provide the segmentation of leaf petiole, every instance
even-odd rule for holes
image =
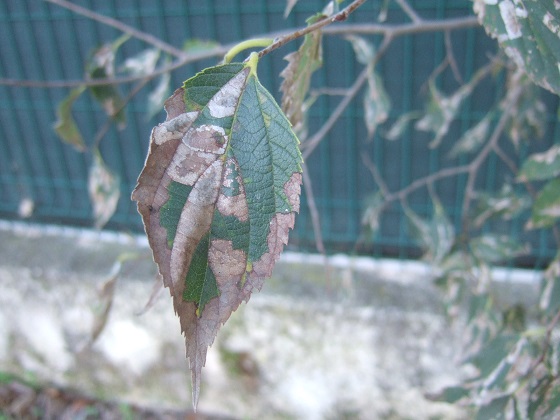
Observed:
[[[229,50],[224,57],[223,63],[226,64],[230,63],[235,56],[241,52],[247,49],[259,47],[267,47],[272,44],[274,40],[271,38],[257,38],[253,39],[247,40],[236,45]]]

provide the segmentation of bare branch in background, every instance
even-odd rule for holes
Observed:
[[[131,36],[154,46],[176,57],[184,57],[186,53],[184,51],[180,50],[156,37],[125,24],[122,22],[110,17],[105,16],[86,8],[80,6],[66,0],[45,0],[45,1],[70,10],[75,13],[117,29]]]
[[[418,23],[422,21],[422,19],[417,13],[410,5],[407,0],[395,0],[396,2],[414,23]]]

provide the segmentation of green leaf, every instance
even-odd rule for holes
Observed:
[[[453,226],[448,218],[442,205],[436,197],[432,197],[434,210],[431,220],[427,220],[420,217],[408,207],[404,207],[405,213],[412,224],[418,238],[421,242],[425,251],[424,258],[436,265],[440,263],[449,253],[453,245],[455,237],[455,231]]]
[[[160,50],[156,48],[149,48],[151,49],[146,49],[133,56],[126,59],[120,69],[121,72],[136,76],[141,76],[148,75],[154,72],[158,61],[160,57]]]
[[[499,217],[505,220],[510,220],[531,206],[531,198],[525,194],[516,193],[510,184],[505,184],[499,192],[493,194],[485,193],[477,193],[477,204],[473,218],[474,225],[479,228],[488,220],[494,217]]]
[[[108,43],[95,50],[87,67],[87,74],[90,79],[101,79],[114,77],[115,73],[115,55],[121,45],[129,39],[129,35],[123,35],[112,43]],[[124,127],[126,123],[126,116],[123,108],[124,102],[116,85],[107,84],[109,85],[92,86],[89,88],[92,95],[102,106],[108,116],[114,119],[119,125],[119,127]]]
[[[385,89],[381,78],[375,70],[374,64],[375,50],[374,46],[363,38],[358,36],[350,35],[345,38],[351,42],[354,49],[358,62],[368,66],[368,82],[363,101],[364,113],[364,118],[369,137],[372,138],[378,126],[386,121],[389,115],[391,104],[389,96]]]
[[[306,110],[306,99],[309,89],[312,75],[322,64],[322,32],[318,30],[305,35],[303,42],[298,50],[289,54],[283,58],[289,63],[282,71],[279,75],[284,79],[280,88],[282,95],[282,99],[281,103],[282,109],[293,126],[296,134],[303,138],[307,137]],[[319,13],[307,19],[308,26],[326,17],[323,14]]]
[[[542,189],[538,195],[533,206],[531,218],[527,224],[527,228],[531,229],[549,227],[553,226],[557,221],[560,216],[560,178],[555,178],[547,183]]]
[[[220,44],[215,41],[211,40],[191,39],[186,40],[183,45],[183,50],[191,54],[194,54],[211,50],[217,48]]]
[[[437,396],[437,401],[443,401],[451,404],[469,396],[470,394],[470,389],[464,387],[458,386],[450,386],[452,387],[447,387],[442,391],[440,395]]]
[[[284,13],[284,18],[287,18],[289,15],[291,11],[296,4],[298,0],[287,0],[286,3],[286,5]]]
[[[354,50],[355,55],[358,62],[364,65],[367,65],[371,63],[375,56],[375,47],[369,42],[364,38],[359,36],[353,35],[349,35],[345,37],[351,44]]]
[[[509,394],[504,396],[498,397],[492,400],[487,404],[482,406],[477,413],[476,420],[502,420],[506,419],[505,412],[506,407],[508,403],[512,398]]]
[[[524,70],[535,83],[555,93],[560,94],[559,66],[560,62],[560,14],[556,0],[524,0],[520,1],[506,0],[499,0],[491,2],[483,0],[475,0],[474,5],[475,12],[488,33],[497,40],[504,51],[518,66]]]
[[[407,128],[410,122],[411,121],[418,118],[421,114],[417,111],[411,111],[400,115],[390,128],[388,132],[385,133],[385,138],[389,140],[396,140],[401,137]]]
[[[196,406],[200,387],[200,375],[208,347],[212,343],[219,328],[243,300],[248,300],[253,290],[258,290],[269,276],[294,224],[295,214],[299,209],[302,158],[298,146],[299,142],[286,118],[272,96],[259,82],[256,75],[257,54],[252,53],[248,63],[232,63],[209,68],[190,79],[166,101],[167,120],[153,129],[148,157],[132,196],[138,203],[153,254],[166,287],[170,288],[176,312],[180,318],[193,378],[193,398]]]
[[[485,378],[491,374],[504,360],[509,353],[514,350],[514,348],[520,337],[516,334],[500,334],[491,340],[476,354],[467,360],[479,369],[480,377]]]
[[[537,153],[530,156],[526,159],[522,166],[518,176],[519,180],[526,181],[543,180],[555,177],[560,175],[560,144],[556,144],[546,151],[541,153]]]
[[[471,251],[478,259],[487,263],[494,263],[506,261],[528,251],[526,247],[520,244],[514,239],[505,235],[486,234],[472,239],[470,242],[470,247]]]
[[[452,159],[465,154],[476,152],[486,141],[493,116],[490,112],[475,125],[468,130],[464,132],[460,139],[455,143],[447,155]]]
[[[429,83],[430,93],[430,98],[427,105],[424,116],[416,122],[415,128],[421,131],[432,132],[436,135],[430,144],[431,149],[439,146],[443,138],[447,133],[464,100],[468,97],[479,82],[485,77],[488,72],[488,68],[481,68],[475,73],[470,81],[462,86],[449,96],[444,95],[436,86],[435,80],[431,79]]]
[[[78,127],[72,115],[71,108],[76,100],[84,91],[86,87],[80,86],[80,87],[73,89],[69,94],[57,107],[57,120],[54,125],[54,128],[56,132],[63,141],[71,145],[79,151],[82,152],[86,150],[86,145]]]
[[[88,185],[88,189],[93,208],[94,221],[95,227],[99,229],[105,225],[114,213],[116,209],[120,195],[120,178],[109,169],[104,162],[100,153],[96,150],[93,154],[93,161],[89,172]]]
[[[531,394],[528,400],[529,404],[527,410],[529,418],[534,419],[555,419],[560,417],[560,378],[548,375],[535,381],[530,391]]]

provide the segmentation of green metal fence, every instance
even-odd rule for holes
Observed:
[[[92,213],[87,190],[87,176],[91,158],[62,143],[52,130],[57,104],[69,93],[67,88],[52,89],[0,86],[0,217],[14,220],[21,216],[21,203],[28,199],[34,204],[31,221],[91,226]],[[354,251],[362,231],[361,216],[369,198],[376,188],[371,175],[360,158],[365,152],[376,165],[392,190],[396,190],[429,173],[458,162],[446,160],[445,155],[451,144],[444,144],[441,150],[427,149],[428,137],[411,130],[398,142],[389,142],[377,137],[369,143],[363,121],[362,99],[358,96],[307,162],[321,219],[323,237],[330,251]],[[305,19],[319,10],[327,2],[316,0],[300,0],[288,19],[283,18],[285,1],[273,0],[80,0],[75,3],[120,20],[180,48],[185,40],[193,38],[215,40],[224,44],[275,31],[305,25]],[[5,0],[0,3],[0,78],[43,80],[72,80],[84,78],[84,60],[94,48],[119,36],[117,30],[40,0]],[[163,119],[164,113],[146,121],[146,92],[140,92],[127,109],[128,126],[123,130],[111,129],[101,142],[100,147],[109,167],[120,175],[122,198],[107,228],[137,232],[143,229],[134,204],[128,199],[144,161],[151,127]],[[422,108],[427,78],[445,57],[444,33],[428,33],[402,38],[394,42],[379,66],[393,105],[391,121],[402,112]],[[317,85],[344,88],[352,84],[360,70],[349,43],[340,37],[330,36],[324,40],[324,65],[316,78]],[[400,206],[389,208],[375,242],[359,249],[376,254],[408,257],[419,254]],[[479,28],[453,31],[452,38],[457,62],[467,80],[496,47]],[[106,118],[99,106],[86,95],[75,103],[75,117],[90,145]],[[422,16],[434,18],[461,16],[471,13],[471,1],[418,0],[412,3]],[[456,132],[476,121],[500,93],[484,86],[467,102],[451,130]],[[438,184],[438,194],[452,220],[458,224],[465,178],[458,177]],[[272,93],[278,92],[281,79],[277,76],[286,64],[282,57],[295,47],[289,46],[266,57],[259,66],[259,78]],[[519,222],[502,227],[508,234],[521,235],[532,244],[532,257],[538,261],[552,257],[554,250],[549,233],[526,234]],[[314,243],[311,219],[304,194],[302,209],[291,237],[291,245],[310,250]],[[339,102],[339,97],[321,97],[310,112],[310,131],[319,128]],[[501,181],[508,173],[497,160],[489,160],[478,186],[490,191],[499,189]],[[551,120],[544,140],[534,145],[534,150],[543,150],[559,136],[556,121],[557,99],[549,94],[546,98]],[[373,22],[377,17],[382,1],[368,1],[350,21]],[[215,64],[215,60],[206,60],[174,71],[172,84],[176,87],[202,67]],[[431,213],[430,197],[425,193],[411,195],[410,204],[420,215]],[[121,54],[130,56],[147,45],[133,39],[123,46]],[[406,19],[402,12],[392,8],[390,17]],[[125,94],[130,85],[122,87]]]

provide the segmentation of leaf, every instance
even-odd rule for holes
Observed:
[[[149,93],[148,97],[147,108],[147,119],[151,119],[151,118],[159,113],[163,108],[164,103],[170,92],[170,82],[171,78],[170,73],[164,73],[159,79],[159,81],[156,87],[153,91]]]
[[[417,111],[412,111],[405,113],[401,114],[393,124],[389,130],[389,131],[385,133],[385,138],[389,140],[396,140],[402,136],[404,132],[407,128],[409,123],[420,116],[420,113]]]
[[[532,229],[550,227],[555,224],[560,216],[560,178],[555,178],[547,183],[542,189],[538,195],[533,205],[531,218],[527,224],[527,229]]]
[[[220,44],[215,41],[211,40],[189,39],[184,42],[183,46],[183,50],[191,54],[194,54],[211,50],[217,48]]]
[[[346,37],[352,44],[355,52],[357,61],[368,66],[367,82],[368,82],[363,102],[364,110],[364,119],[368,133],[369,138],[372,138],[378,126],[387,120],[391,106],[390,98],[385,89],[381,78],[375,70],[374,64],[375,52],[373,45],[361,37],[351,35]]]
[[[120,46],[129,39],[129,35],[123,35],[112,43],[108,43],[95,50],[87,67],[87,71],[89,79],[108,78],[114,77],[115,72],[114,65],[115,55]],[[126,122],[126,116],[123,108],[124,102],[116,86],[108,84],[99,86],[91,86],[90,91],[95,99],[101,104],[107,115],[111,117],[118,123],[121,128],[125,126]]]
[[[506,261],[528,251],[526,247],[520,244],[511,237],[504,235],[487,234],[474,238],[470,242],[470,248],[473,254],[482,261],[489,263],[494,263]]]
[[[291,12],[294,6],[296,5],[298,0],[287,0],[286,5],[286,7],[284,13],[284,18],[287,18]]]
[[[57,113],[57,120],[54,125],[54,129],[60,138],[65,142],[73,146],[77,150],[81,152],[86,151],[86,145],[75,121],[72,115],[71,109],[76,99],[84,92],[85,88],[84,86],[80,86],[80,87],[73,89],[65,99],[58,105],[56,115]]]
[[[487,404],[482,406],[477,413],[476,420],[498,420],[506,418],[504,414],[505,409],[508,403],[512,397],[509,395],[505,395],[496,398],[492,400]]]
[[[93,154],[93,161],[89,171],[88,184],[88,190],[93,207],[94,223],[95,227],[99,229],[105,225],[114,213],[116,209],[120,195],[120,178],[110,170],[105,164],[99,152],[95,151]]]
[[[153,129],[148,157],[132,196],[137,202],[154,256],[164,283],[170,290],[186,341],[186,354],[189,359],[193,382],[193,402],[196,407],[200,388],[200,377],[208,346],[212,344],[219,328],[243,300],[247,301],[254,289],[259,290],[265,278],[270,276],[275,262],[288,239],[288,232],[294,226],[295,212],[299,211],[299,198],[302,175],[302,161],[297,138],[272,96],[259,82],[256,75],[257,54],[252,53],[248,63],[234,63],[208,68],[187,81],[166,102],[167,120]]]
[[[528,400],[528,416],[532,419],[555,419],[560,417],[560,378],[551,376],[546,376],[536,381],[530,391],[531,394]]]
[[[560,94],[560,79],[558,75],[560,60],[560,17],[557,0],[495,0],[491,2],[484,0],[474,0],[474,10],[489,35],[497,39],[501,47],[505,52],[519,67],[525,71],[534,82],[556,94]]]
[[[306,124],[305,100],[308,93],[312,74],[322,65],[322,49],[321,45],[322,35],[321,31],[318,30],[306,35],[302,44],[298,50],[285,56],[284,59],[288,61],[288,65],[281,71],[280,76],[284,79],[280,87],[282,94],[282,99],[281,103],[282,109],[293,126],[295,131],[300,137],[305,138],[307,133]],[[307,24],[310,25],[325,18],[324,14],[319,13],[307,19]]]
[[[516,149],[519,147],[521,140],[528,141],[532,141],[543,137],[547,123],[547,112],[545,104],[540,100],[540,96],[542,89],[535,85],[522,70],[516,69],[513,71],[509,71],[506,87],[507,91],[511,93],[515,89],[521,89],[522,92],[518,100],[513,102],[513,109],[510,111],[515,114],[515,118],[511,118],[508,124],[507,131]],[[506,94],[501,106],[502,111],[512,106],[512,101],[508,99]]]
[[[154,72],[160,56],[160,50],[156,48],[149,48],[151,49],[146,49],[134,56],[127,58],[120,68],[121,72],[136,76],[141,76],[148,75]]]
[[[391,104],[389,97],[378,74],[372,71],[372,72],[368,74],[368,83],[366,91],[364,95],[364,117],[369,137],[372,138],[378,126],[386,121],[389,115]]]
[[[526,181],[543,180],[555,177],[560,175],[560,144],[556,144],[546,151],[541,153],[537,153],[529,156],[523,164],[519,172],[518,179],[522,181]]]
[[[480,148],[484,143],[487,137],[493,116],[488,114],[475,125],[465,132],[457,142],[452,147],[448,154],[449,158],[453,159],[461,155],[474,152]]]
[[[356,60],[363,65],[367,65],[371,63],[375,56],[375,49],[373,45],[365,39],[361,37],[354,35],[349,35],[344,38],[350,42],[351,42],[354,52],[356,56]]]
[[[499,192],[494,194],[482,193],[477,193],[477,206],[473,218],[474,225],[479,228],[489,219],[493,217],[499,217],[505,220],[509,220],[518,215],[523,211],[529,208],[531,201],[529,197],[525,194],[519,194],[515,192],[510,184],[505,184]]]
[[[450,251],[453,245],[455,237],[454,227],[448,218],[442,205],[436,197],[432,196],[434,212],[431,220],[426,220],[421,218],[408,207],[404,207],[405,213],[411,222],[417,234],[418,239],[422,242],[423,247],[426,251],[424,258],[428,260],[435,265],[439,264]]]

